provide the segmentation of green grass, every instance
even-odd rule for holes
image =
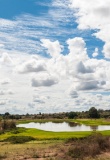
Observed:
[[[9,138],[7,137],[16,136],[30,136],[36,139],[37,140],[65,140],[69,138],[80,138],[89,136],[92,132],[93,131],[84,131],[80,132],[82,131],[72,132],[57,132],[45,131],[37,129],[30,129],[22,128],[18,128],[16,129],[15,129],[11,131],[5,132],[5,133],[0,135],[0,140],[3,140]],[[17,121],[17,124],[20,123],[38,122],[40,122],[41,123],[50,121],[58,123],[56,122],[65,122],[63,121],[74,122],[81,123],[87,125],[95,126],[100,125],[110,125],[110,121],[108,121],[104,119],[66,119],[68,120],[60,119],[62,120],[57,119],[51,120],[45,119],[41,120],[42,119],[38,120],[23,120]],[[97,131],[98,133],[102,133],[102,135],[110,135],[110,131]]]
[[[77,120],[73,120],[73,121],[78,123],[92,126],[105,125],[110,125],[110,120],[108,121],[105,119],[75,119]]]
[[[91,134],[91,132],[56,132],[44,131],[36,129],[24,129],[23,132],[18,132],[17,135],[15,131],[15,134],[13,131],[4,133],[5,134],[0,135],[0,140],[3,140],[11,136],[30,136],[36,138],[38,140],[54,139],[58,140],[57,139],[59,140],[71,138],[79,138],[87,136]]]
[[[93,133],[94,132],[89,131],[77,132],[56,132],[44,131],[36,129],[23,129],[19,128],[17,133],[12,131],[4,133],[5,134],[0,135],[0,140],[3,140],[9,138],[7,137],[16,136],[30,136],[36,139],[37,140],[65,140],[69,138],[79,138],[86,137]],[[110,135],[110,131],[97,131],[98,133],[102,133],[104,135]],[[19,131],[20,129],[20,133]]]

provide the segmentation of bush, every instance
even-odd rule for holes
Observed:
[[[86,138],[79,140],[71,139],[71,143],[73,143],[73,145],[69,148],[68,153],[68,155],[72,157],[72,158],[83,159],[85,158],[83,157],[90,157],[88,156],[94,157],[99,154],[103,151],[107,149],[109,149],[110,151],[110,137],[103,136],[100,134],[94,134]],[[70,139],[69,142],[70,144]]]
[[[12,134],[16,134],[21,133],[26,131],[26,129],[24,128],[16,128],[12,130],[11,131]]]
[[[14,121],[5,120],[1,122],[1,126],[2,130],[8,130],[16,128],[16,125]]]
[[[16,144],[21,143],[19,144],[23,143],[28,142],[36,139],[30,136],[12,136],[10,137],[9,137],[3,141],[8,142],[10,142],[14,144]]]
[[[0,160],[7,158],[7,156],[5,155],[1,155],[0,153]]]

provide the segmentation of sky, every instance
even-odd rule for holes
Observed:
[[[0,113],[8,112],[12,114],[24,114],[28,113],[32,114],[43,113],[66,112],[73,111],[84,111],[88,110],[92,107],[96,107],[98,109],[110,109],[110,49],[110,0],[94,0],[90,1],[86,0],[15,0],[6,1],[8,0],[0,0]]]

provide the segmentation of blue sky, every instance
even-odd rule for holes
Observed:
[[[0,17],[4,19],[15,21],[26,21],[26,24],[20,24],[20,27],[18,22],[18,28],[11,28],[11,31],[8,27],[6,31],[6,32],[10,32],[10,34],[16,34],[13,32],[18,32],[22,34],[21,27],[25,32],[25,28],[27,28],[27,32],[25,35],[24,40],[29,39],[27,40],[32,40],[32,41],[36,46],[37,44],[35,51],[37,51],[37,47],[39,46],[39,42],[41,37],[51,39],[52,41],[59,40],[61,44],[65,46],[63,51],[62,54],[66,54],[68,53],[68,49],[66,43],[65,43],[68,38],[81,37],[85,39],[89,53],[90,58],[92,56],[91,55],[94,51],[95,47],[98,47],[101,53],[100,47],[101,48],[103,43],[101,40],[94,38],[96,37],[91,36],[94,31],[89,30],[85,32],[77,29],[78,24],[76,23],[76,19],[73,15],[74,11],[71,10],[71,9],[64,6],[58,6],[57,2],[56,4],[51,0],[49,1],[45,0],[41,2],[38,0],[28,0],[24,1],[20,0],[11,0],[7,2],[6,0],[1,0],[0,11]],[[46,21],[51,24],[49,25],[56,24],[53,26],[49,26],[44,24],[37,24],[37,21],[39,21],[42,23],[42,21]],[[36,31],[43,32],[39,35],[34,35],[34,31],[35,33]],[[22,50],[21,48],[16,45],[13,47],[17,47],[18,50]],[[32,53],[34,48],[27,50],[31,53]],[[28,36],[28,30],[32,32],[32,34]],[[43,48],[41,49],[37,52],[42,53]],[[102,53],[98,58],[102,58],[103,57]],[[31,22],[31,18],[33,19]],[[16,37],[18,37],[17,34]]]
[[[109,72],[110,46],[110,36],[109,30],[110,24],[109,20],[110,16],[110,4],[109,0],[94,0],[90,3],[86,0],[9,0],[11,1],[4,0],[0,0],[0,71],[1,75],[0,88],[0,112],[8,111],[12,113],[23,113],[23,111],[32,113],[45,112],[55,112],[77,110],[86,110],[93,106],[100,108],[100,100],[105,107],[105,109],[109,109],[109,103],[110,76]]]

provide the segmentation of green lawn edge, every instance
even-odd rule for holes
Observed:
[[[56,132],[44,131],[36,129],[25,129],[23,132],[15,134],[12,132],[7,132],[3,134],[0,135],[0,141],[12,136],[29,136],[33,137],[37,140],[65,140],[71,138],[81,138],[86,137],[92,134],[95,131],[88,131],[72,132]],[[98,131],[95,133],[101,133],[102,135],[106,135],[106,136],[110,135],[110,131]]]
[[[108,120],[109,119],[105,119],[99,118],[101,119],[77,119],[73,120],[74,122],[87,125],[92,126],[106,125],[110,125],[110,119]]]

